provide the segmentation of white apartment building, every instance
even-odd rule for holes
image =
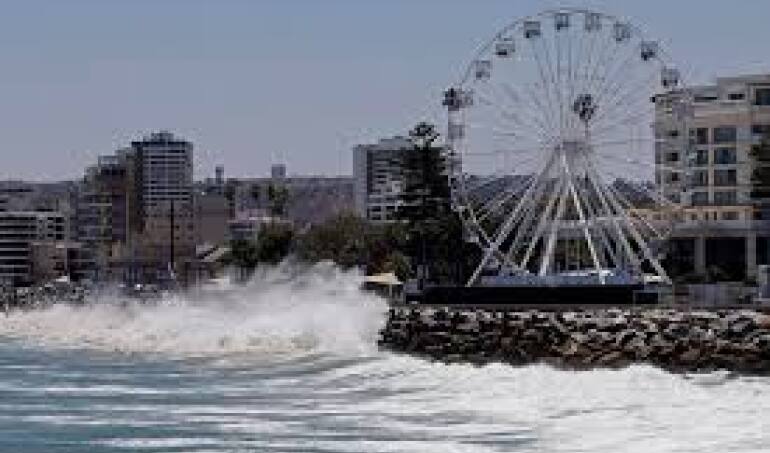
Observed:
[[[402,167],[405,153],[414,151],[414,145],[408,138],[400,136],[385,138],[374,144],[360,145],[353,148],[354,201],[356,212],[362,217],[375,222],[382,222],[392,220],[401,202],[400,197],[404,184]]]
[[[154,133],[140,141],[132,141],[132,150],[136,153],[141,175],[141,195],[144,207],[148,209],[166,206],[171,200],[179,206],[188,206],[192,203],[193,167],[193,147],[192,143],[176,138],[169,132]]]
[[[140,253],[144,258],[176,265],[188,262],[194,258],[196,242],[193,201],[193,144],[176,137],[171,133],[163,131],[152,134],[139,141],[132,142],[130,151],[136,160],[139,209],[139,216],[142,220],[142,234],[138,238]]]
[[[679,259],[685,271],[702,276],[711,275],[714,279],[749,280],[756,277],[757,264],[767,264],[770,230],[770,219],[763,218],[761,200],[756,199],[752,178],[757,165],[751,151],[765,135],[770,136],[770,74],[718,78],[715,84],[689,87],[693,102],[688,118],[689,137],[682,137],[681,146],[675,145],[669,148],[656,148],[656,181],[670,199],[680,201],[685,208],[683,223],[677,231],[670,255],[675,259]],[[658,96],[656,106],[655,137],[676,138],[677,131],[668,129],[665,117],[671,107],[665,96]]]

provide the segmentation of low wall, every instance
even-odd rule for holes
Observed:
[[[554,312],[536,311],[451,310],[444,308],[404,308],[389,309],[387,322],[380,334],[380,347],[449,362],[528,364],[542,362],[569,368],[618,367],[633,363],[648,363],[674,371],[703,371],[722,369],[751,373],[770,373],[770,316],[756,311],[687,311],[656,309],[605,309]]]

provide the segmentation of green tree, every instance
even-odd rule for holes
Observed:
[[[404,183],[397,218],[404,223],[409,238],[405,251],[414,263],[418,277],[437,282],[457,282],[463,278],[465,262],[478,256],[476,248],[465,243],[460,220],[451,208],[451,197],[446,160],[443,147],[435,144],[439,136],[434,126],[423,122],[415,126],[409,134],[414,147],[413,151],[404,154],[402,165]]]
[[[314,262],[325,260],[330,260],[343,267],[365,267],[368,261],[367,238],[370,233],[366,221],[351,213],[342,213],[321,224],[313,225],[297,239],[295,250],[298,258],[303,261]]]
[[[263,264],[274,265],[287,258],[291,251],[295,232],[289,224],[281,223],[267,223],[261,227],[259,233],[254,240],[235,240],[230,242],[230,254],[225,261],[239,270],[241,279],[244,279],[254,271],[258,265]]]
[[[291,226],[285,223],[271,222],[262,226],[257,237],[255,249],[257,263],[276,264],[284,260],[289,254],[292,247],[292,241],[294,236],[294,232]]]

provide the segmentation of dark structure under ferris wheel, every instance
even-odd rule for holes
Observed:
[[[682,148],[688,136],[689,100],[679,72],[669,61],[662,47],[626,20],[582,9],[557,9],[512,22],[485,44],[468,66],[460,82],[446,91],[443,102],[448,111],[447,144],[453,207],[462,220],[466,239],[479,245],[483,256],[469,279],[460,286],[428,288],[411,296],[415,302],[561,302],[612,303],[631,302],[649,283],[671,283],[661,263],[667,238],[680,215],[678,203],[663,196],[663,190],[653,183],[655,151]],[[667,137],[655,137],[652,121],[666,121]],[[658,164],[658,171],[678,172]]]

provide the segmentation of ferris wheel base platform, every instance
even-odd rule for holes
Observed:
[[[488,306],[492,305],[511,306],[613,306],[654,305],[659,302],[659,293],[640,284],[616,285],[598,285],[565,285],[561,286],[539,285],[530,285],[512,286],[508,285],[488,286],[433,285],[427,286],[421,290],[405,291],[404,299],[407,304],[457,306]]]

